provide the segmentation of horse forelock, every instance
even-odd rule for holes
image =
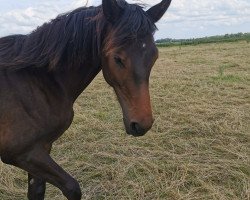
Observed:
[[[103,52],[107,55],[113,52],[123,48],[126,48],[126,46],[131,44],[144,37],[147,35],[153,35],[154,33],[157,29],[156,25],[154,24],[140,5],[123,3],[122,6],[124,10],[124,12],[119,20],[114,25],[111,33],[109,33],[105,39],[104,44]]]

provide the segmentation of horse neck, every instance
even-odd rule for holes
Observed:
[[[56,81],[60,82],[61,88],[66,92],[68,97],[70,98],[73,103],[77,98],[83,91],[92,81],[101,70],[101,68],[102,67],[87,63],[82,65],[82,66],[78,68],[74,68],[63,71],[57,72],[55,72],[55,77]]]

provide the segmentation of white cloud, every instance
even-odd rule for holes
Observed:
[[[167,16],[167,14],[160,23],[164,23],[167,21],[177,23],[188,21],[197,22],[208,23],[212,23],[218,25],[226,24],[243,23],[249,21],[250,15],[250,1],[240,0],[222,0],[218,1],[214,0],[202,0],[204,1],[196,0],[188,0],[190,1],[182,0],[177,0],[172,3],[170,10],[171,10],[171,15]]]
[[[176,0],[171,2],[172,3],[170,8],[168,12],[158,24],[160,30],[163,29],[170,31],[166,33],[161,32],[157,33],[157,37],[171,37],[180,38],[199,37],[208,35],[213,34],[222,34],[234,32],[243,32],[250,31],[250,0],[219,0],[221,1],[213,0]],[[247,29],[246,24],[249,24]]]

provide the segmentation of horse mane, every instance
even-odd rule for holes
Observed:
[[[0,70],[6,69],[9,70],[17,70],[31,67],[36,68],[46,67],[49,70],[56,70],[59,68],[76,66],[80,67],[86,62],[90,63],[93,65],[100,67],[100,55],[103,53],[108,54],[123,47],[148,34],[153,34],[156,29],[154,24],[143,10],[141,6],[134,4],[128,4],[123,1],[118,1],[119,5],[124,8],[124,12],[121,18],[113,25],[111,33],[106,33],[109,22],[105,19],[101,6],[95,7],[81,7],[71,12],[60,15],[49,22],[42,25],[28,35],[13,35],[0,38]]]

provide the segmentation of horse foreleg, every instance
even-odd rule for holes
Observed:
[[[29,200],[44,200],[45,193],[46,187],[46,183],[45,181],[34,176],[29,173],[28,176],[28,195],[27,195]]]
[[[28,195],[27,195],[29,200],[44,200],[45,193],[46,187],[46,182],[43,180],[39,178],[32,175],[33,174],[28,173]],[[52,146],[51,144],[48,144],[45,148],[48,153],[49,154],[51,150]]]
[[[29,194],[32,200],[34,199],[32,195],[34,191],[36,193],[41,190],[40,194],[40,199],[44,198],[45,182],[48,182],[59,188],[67,198],[69,200],[81,200],[81,191],[78,182],[73,178],[58,165],[50,156],[48,152],[43,148],[39,147],[35,147],[35,148],[28,152],[19,156],[15,160],[15,165],[23,169],[34,176],[40,178],[30,179],[29,182],[36,185],[29,187]]]

